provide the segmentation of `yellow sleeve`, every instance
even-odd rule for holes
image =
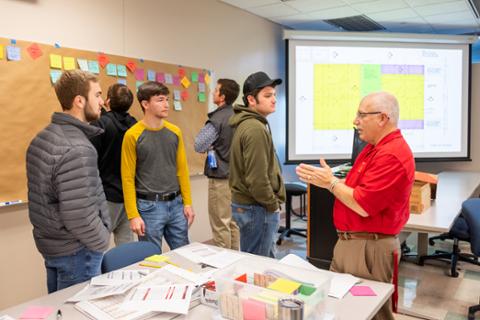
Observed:
[[[124,203],[127,214],[128,220],[140,216],[136,203],[136,190],[135,186],[136,164],[137,157],[136,152],[136,145],[138,137],[135,133],[136,125],[128,130],[125,134],[122,145],[121,160],[121,172],[122,184],[124,199]]]
[[[177,175],[184,204],[184,205],[192,206],[191,190],[189,177],[189,173],[185,149],[182,134],[180,128],[176,132],[178,136],[179,142],[177,152]]]

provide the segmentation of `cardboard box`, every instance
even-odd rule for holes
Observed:
[[[420,214],[430,207],[432,199],[435,199],[436,193],[436,185],[439,178],[435,175],[423,172],[415,171],[415,181],[412,190],[410,198],[410,213],[416,214]]]

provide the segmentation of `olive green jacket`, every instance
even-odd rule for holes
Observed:
[[[232,194],[232,202],[239,204],[250,205],[250,204],[263,206],[269,212],[273,212],[280,209],[280,204],[285,201],[285,190],[278,159],[275,150],[267,119],[258,113],[244,106],[236,105],[234,108],[234,114],[230,119],[229,124],[236,129],[231,143],[229,169],[230,173],[229,182]]]

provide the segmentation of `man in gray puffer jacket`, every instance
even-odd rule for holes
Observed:
[[[100,85],[96,76],[87,72],[75,70],[64,72],[55,85],[55,92],[64,112],[54,113],[50,124],[33,139],[27,151],[27,165],[29,216],[33,227],[33,234],[37,248],[44,258],[47,272],[47,284],[49,293],[87,280],[99,274],[104,251],[108,250],[110,234],[110,221],[106,200],[97,167],[97,152],[88,139],[101,133],[102,129],[92,126],[88,122],[98,119],[103,102]]]

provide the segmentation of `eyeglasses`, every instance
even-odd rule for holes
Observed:
[[[359,110],[356,114],[356,118],[360,118],[362,119],[366,117],[368,115],[380,114],[382,113],[381,111],[369,112],[360,112]]]

